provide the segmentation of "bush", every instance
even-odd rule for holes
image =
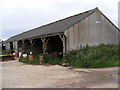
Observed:
[[[57,64],[61,65],[62,63],[62,59],[59,58],[51,55],[46,55],[45,58],[45,60],[43,60],[43,63],[56,64]]]
[[[107,67],[118,66],[118,64],[120,65],[118,62],[118,60],[120,57],[119,55],[118,57],[118,45],[100,45],[96,47],[91,46],[90,48],[89,46],[82,48],[84,49],[78,50],[74,50],[65,55],[66,62],[70,64],[69,65],[77,67],[88,68],[98,68]]]
[[[20,62],[32,64],[37,64],[35,65],[40,64],[40,59],[39,61],[38,55],[35,55],[35,56],[34,60],[29,60],[29,58],[28,57],[24,58],[22,56],[19,60]]]
[[[88,45],[82,49],[80,50],[74,50],[66,54],[64,58],[62,59],[56,57],[51,55],[47,55],[45,56],[45,60],[43,60],[43,63],[56,64],[62,65],[60,64],[64,63],[68,63],[71,66],[79,67],[84,68],[100,68],[107,67],[120,66],[119,60],[118,59],[120,58],[119,53],[118,47],[120,47],[120,46],[116,45],[102,45],[104,44],[94,47],[96,46],[93,46],[89,47]],[[39,54],[33,56],[35,56],[35,59],[31,61],[29,61],[28,57],[26,58],[20,58],[20,61],[24,63],[37,64],[41,63],[40,62],[39,58]]]
[[[4,52],[2,53],[0,53],[0,55],[9,55],[10,53],[5,52],[7,53]]]
[[[43,59],[42,63],[47,63],[55,65],[56,64],[60,64],[58,65],[62,64],[62,59],[49,55],[46,55],[44,61]],[[39,55],[38,53],[37,55],[33,55],[35,56],[34,60],[29,60],[27,56],[26,58],[21,57],[19,61],[24,63],[35,64],[40,64]]]

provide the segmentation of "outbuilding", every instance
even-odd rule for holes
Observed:
[[[101,44],[118,44],[120,43],[119,38],[119,34],[120,34],[119,30],[103,13],[97,8],[91,10],[72,16],[68,17],[64,19],[53,22],[49,24],[45,25],[39,27],[22,33],[17,35],[13,36],[6,40],[6,50],[13,49],[17,52],[23,52],[23,51],[28,53],[31,51],[34,53],[43,53],[43,54],[47,53],[51,53],[55,52],[60,53],[65,53],[72,50],[79,49],[87,45],[91,46],[95,46]]]

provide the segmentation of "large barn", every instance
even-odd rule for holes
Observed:
[[[44,53],[62,52],[64,53],[72,50],[79,49],[87,45],[91,46],[95,46],[101,44],[118,44],[119,42],[118,35],[119,37],[119,30],[103,13],[97,8],[91,10],[72,16],[68,17],[64,19],[56,21],[46,25],[33,29],[29,31],[24,32],[20,34],[13,36],[6,40],[6,50],[13,49],[17,52],[21,52],[23,51],[27,53],[28,53],[31,51],[34,53],[41,53],[46,54]]]

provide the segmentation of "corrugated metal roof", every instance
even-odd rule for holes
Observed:
[[[86,17],[90,15],[96,11],[98,9],[97,8],[90,10],[73,16],[71,16],[70,17],[54,22],[49,24],[36,28],[29,31],[27,31],[23,33],[13,36],[6,40],[6,42],[10,42],[14,41],[18,40],[16,41],[29,38],[40,36],[44,36],[46,35],[53,34],[62,33],[69,28],[79,21],[84,19]]]

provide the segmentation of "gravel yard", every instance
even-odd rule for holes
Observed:
[[[57,65],[30,65],[21,63],[16,60],[15,61],[11,61],[1,62],[0,63],[2,66],[2,68],[0,68],[1,73],[0,74],[1,78],[0,79],[2,79],[0,83],[1,86],[0,87],[5,88],[118,88],[118,67],[109,68],[97,69],[81,69],[65,67]]]

